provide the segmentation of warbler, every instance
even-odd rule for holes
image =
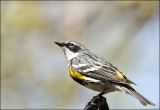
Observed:
[[[117,68],[107,61],[89,51],[89,50],[79,43],[71,41],[69,42],[63,42],[65,43],[55,42],[55,43],[62,48],[68,61],[68,66],[70,75],[73,79],[74,80],[80,84],[90,89],[100,92],[100,95],[115,91],[122,91],[138,99],[138,100],[142,105],[146,106],[147,104],[152,105],[154,106],[155,104],[150,101],[137,92],[135,89],[130,86],[130,84],[136,84],[130,80],[120,71]]]

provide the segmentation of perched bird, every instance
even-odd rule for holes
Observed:
[[[89,50],[79,43],[71,41],[72,42],[66,42],[64,43],[54,42],[62,48],[65,54],[68,61],[68,66],[70,74],[70,75],[73,79],[74,80],[80,84],[90,89],[100,92],[100,95],[115,91],[122,91],[129,94],[134,97],[138,99],[141,104],[145,106],[148,104],[151,105],[155,105],[155,104],[151,102],[144,97],[140,94],[133,88],[129,85],[132,84],[136,84],[130,80],[121,72],[114,66],[110,63],[98,56],[90,52]]]

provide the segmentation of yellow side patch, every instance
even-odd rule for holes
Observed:
[[[122,78],[124,79],[123,75],[119,72],[120,71],[115,70],[118,75]]]
[[[69,71],[72,78],[80,79],[84,79],[86,77],[84,76],[83,75],[79,73],[74,71],[69,67]]]

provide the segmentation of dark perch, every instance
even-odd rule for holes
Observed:
[[[84,109],[85,110],[109,110],[109,106],[108,106],[105,96],[104,98],[101,94],[97,94],[99,95],[95,96],[89,101]]]

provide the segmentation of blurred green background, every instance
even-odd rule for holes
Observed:
[[[113,1],[65,1],[2,1],[1,4],[1,108],[4,109],[53,109],[67,109],[72,108],[79,109],[83,109],[88,101],[94,96],[99,93],[91,90],[90,90],[74,82],[70,77],[67,66],[67,62],[62,51],[54,42],[57,41],[61,42],[68,41],[76,41],[81,43],[94,53],[102,57],[117,67],[130,79],[139,86],[132,86],[144,96],[157,105],[144,107],[134,98],[124,93],[115,92],[104,95],[107,99],[108,104],[111,109],[158,109],[159,107],[159,1]]]

